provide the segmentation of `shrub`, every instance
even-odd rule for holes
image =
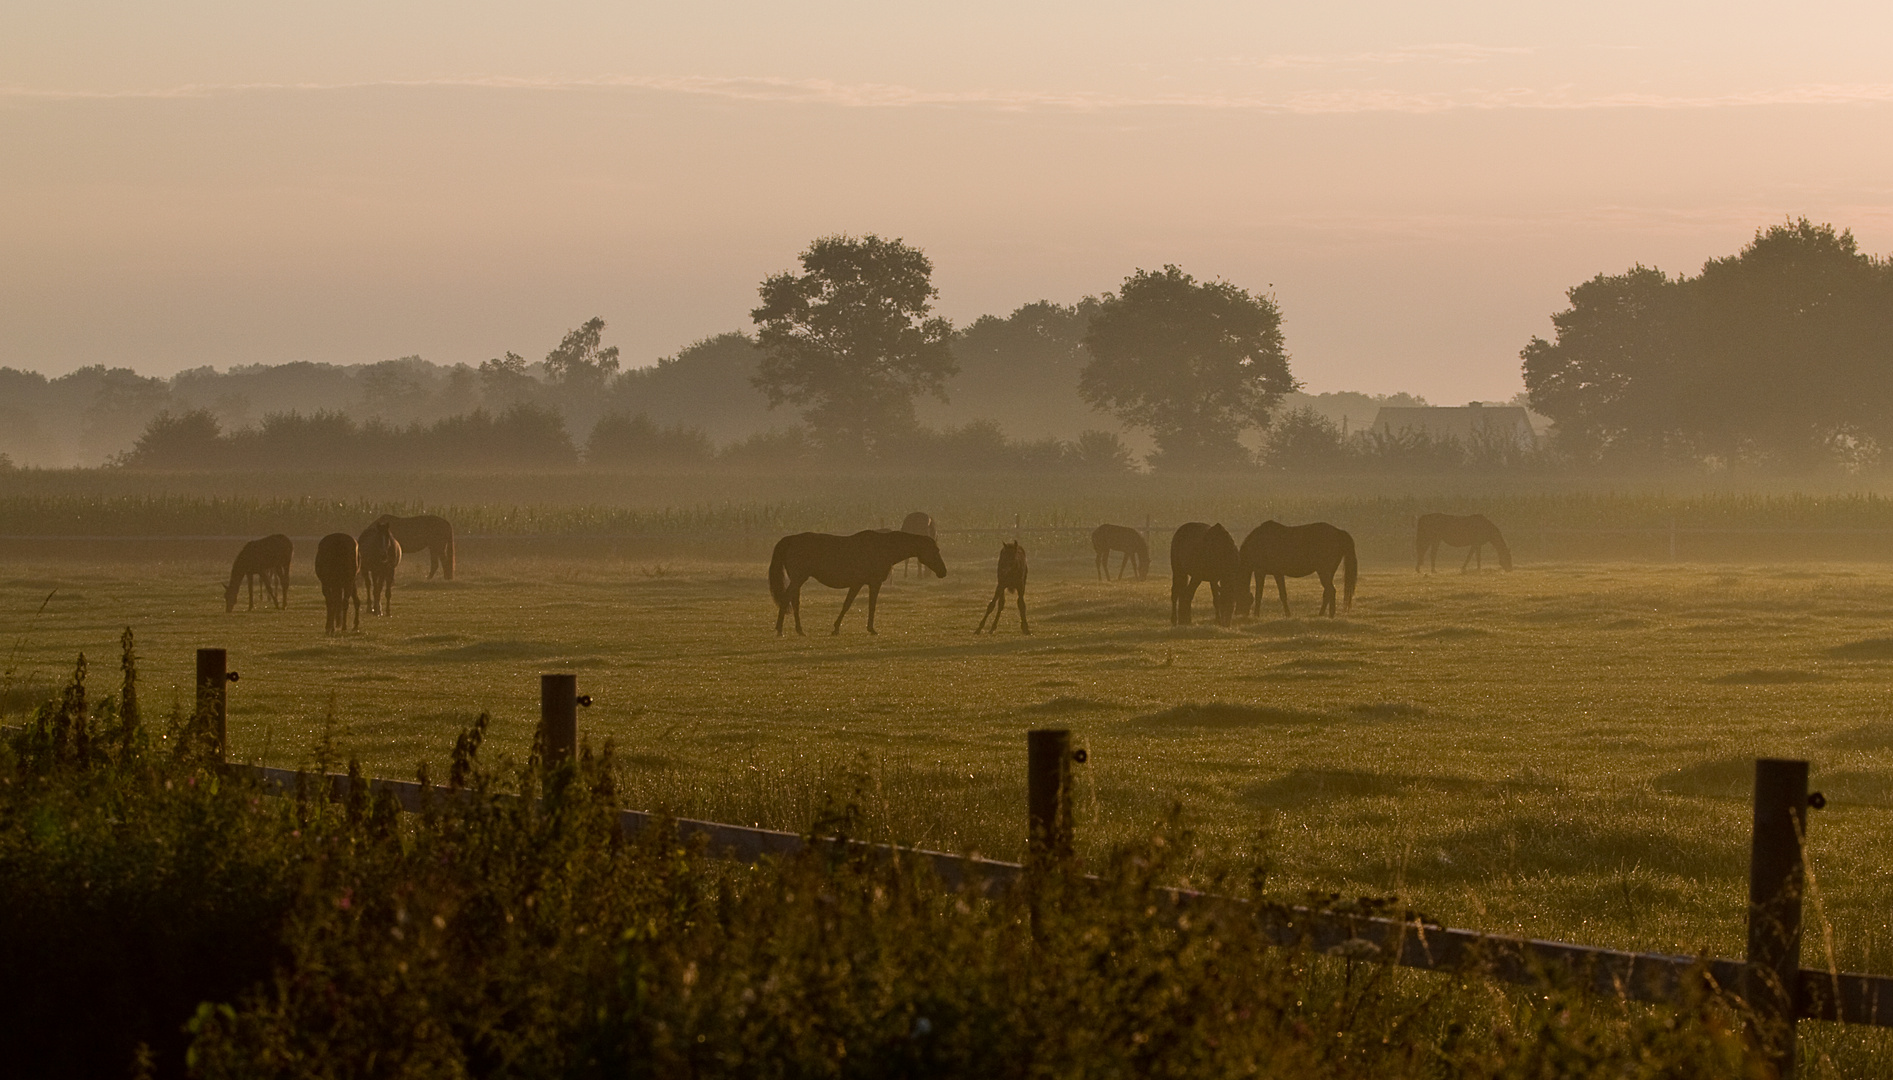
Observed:
[[[709,461],[714,453],[708,435],[700,429],[680,426],[658,427],[646,413],[628,417],[619,412],[603,417],[593,428],[586,442],[585,462],[593,466],[619,466],[649,464],[695,464]]]

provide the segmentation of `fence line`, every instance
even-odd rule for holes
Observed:
[[[1163,890],[1177,903],[1241,904],[1251,908],[1270,939],[1284,946],[1304,945],[1339,955],[1373,957],[1425,971],[1477,970],[1500,981],[1533,985],[1560,976],[1593,993],[1641,1001],[1673,1000],[1694,985],[1729,991],[1749,1005],[1756,1028],[1757,1049],[1783,1078],[1794,1073],[1796,1024],[1803,1018],[1893,1028],[1893,976],[1829,971],[1800,967],[1807,811],[1827,805],[1820,792],[1808,792],[1808,762],[1757,758],[1750,868],[1747,957],[1743,960],[1653,954],[1447,928],[1416,918],[1400,919],[1255,903],[1188,890]],[[1068,729],[1028,731],[1027,864],[1011,863],[891,845],[809,837],[793,833],[690,819],[674,820],[639,811],[619,811],[619,826],[634,834],[669,820],[682,838],[702,838],[711,854],[752,862],[804,850],[812,844],[841,845],[880,857],[922,860],[949,886],[1008,887],[1030,874],[1035,864],[1072,857],[1071,771],[1089,757],[1084,749],[1073,750]],[[577,753],[577,709],[591,703],[570,673],[541,675],[541,736],[550,765],[568,765]],[[199,649],[196,713],[208,720],[220,762],[228,758],[225,718],[229,684],[238,680],[221,649]],[[364,778],[369,793],[384,793],[412,812],[431,794],[452,798],[456,794],[438,786],[430,793],[417,782]],[[269,767],[225,764],[225,768],[281,791],[298,788],[309,774]],[[354,781],[347,775],[323,775],[330,798],[347,799]]]

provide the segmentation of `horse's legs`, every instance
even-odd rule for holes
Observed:
[[[1203,580],[1191,576],[1186,582],[1182,593],[1179,617],[1180,625],[1191,625],[1193,618],[1192,608],[1194,596]]]
[[[804,635],[802,624],[800,618],[800,594],[806,578],[793,581],[790,591],[791,601],[793,610],[795,627],[799,637]]]
[[[1318,614],[1324,614],[1332,618],[1337,615],[1337,595],[1334,583],[1334,571],[1330,569],[1318,573],[1323,587],[1323,595],[1321,608]]]
[[[878,593],[880,586],[879,582],[869,583],[869,599],[867,629],[870,634],[878,633],[874,625],[875,616],[878,605]]]
[[[861,585],[851,587],[845,598],[840,613],[835,621],[833,633],[838,635],[843,618],[860,591]]]
[[[995,608],[1003,612],[1004,594],[1004,585],[999,585],[989,603],[975,632],[977,634],[983,631],[988,617],[994,615]],[[996,633],[998,619],[993,617],[993,628]]]
[[[1117,579],[1121,581],[1125,575],[1127,568],[1131,561],[1132,556],[1129,551],[1125,551],[1121,560]]]
[[[1280,573],[1273,575],[1278,588],[1278,595],[1282,606],[1284,617],[1290,617],[1290,610],[1286,593],[1285,582],[1285,576]]]
[[[1029,624],[1027,619],[1024,595],[1025,591],[1022,583],[1017,592],[1017,602],[1021,621],[1022,633],[1030,634]],[[1003,605],[1003,593],[1002,595],[1002,607]]]
[[[1478,552],[1481,545],[1479,542],[1474,542],[1471,547],[1462,565],[1462,573],[1466,573],[1473,563],[1474,557]]]

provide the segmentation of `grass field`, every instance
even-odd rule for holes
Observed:
[[[319,594],[300,567],[290,610],[223,613],[216,563],[49,563],[0,566],[13,709],[42,695],[84,650],[92,660],[95,694],[115,685],[116,636],[127,623],[138,631],[148,709],[188,692],[192,649],[223,645],[243,678],[232,693],[231,730],[237,756],[291,765],[310,761],[333,709],[335,745],[379,775],[409,775],[422,759],[440,769],[460,725],[489,710],[500,750],[524,754],[536,716],[537,673],[573,669],[598,703],[580,717],[584,733],[616,741],[632,803],[791,830],[807,826],[825,798],[859,796],[878,837],[1013,858],[1022,846],[1024,730],[1067,725],[1091,752],[1078,783],[1080,841],[1091,849],[1142,830],[1176,801],[1206,837],[1205,862],[1269,858],[1276,888],[1399,895],[1449,924],[1624,947],[1740,955],[1751,757],[1806,756],[1831,803],[1811,824],[1816,907],[1841,968],[1893,971],[1893,851],[1893,567],[1577,564],[1431,576],[1387,569],[1364,572],[1352,615],[1170,628],[1166,581],[1097,583],[1088,557],[1041,554],[1033,564],[1030,638],[1010,615],[996,639],[971,635],[991,589],[991,555],[970,543],[950,550],[946,581],[895,578],[883,595],[878,637],[866,635],[859,606],[836,639],[827,633],[842,594],[810,585],[804,599],[809,638],[777,638],[759,564],[464,557],[457,582],[401,582],[392,615],[341,641],[323,640]],[[1290,584],[1297,614],[1312,613],[1320,590],[1312,579]],[[1826,963],[1827,937],[1812,936],[1807,962]]]

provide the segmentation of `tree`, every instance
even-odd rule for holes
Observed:
[[[617,371],[620,364],[618,346],[601,347],[602,333],[607,324],[600,318],[594,317],[575,329],[569,331],[545,359],[547,379],[555,384],[576,385],[582,387],[602,387],[609,376]]]
[[[1348,461],[1348,448],[1340,425],[1311,406],[1304,405],[1286,412],[1272,423],[1267,435],[1263,452],[1263,462],[1269,468],[1284,471],[1315,471],[1338,468]]]
[[[1227,282],[1198,282],[1172,264],[1157,272],[1139,270],[1126,280],[1119,294],[1105,296],[1093,316],[1084,342],[1092,357],[1080,377],[1080,395],[1095,408],[1112,412],[1128,425],[1149,429],[1158,447],[1151,464],[1164,468],[1218,468],[1247,463],[1249,456],[1238,440],[1244,429],[1266,429],[1273,407],[1298,385],[1289,372],[1279,312],[1271,297],[1255,296]]]
[[[946,319],[929,315],[937,292],[931,283],[932,264],[921,250],[873,235],[859,238],[838,235],[816,239],[800,257],[803,272],[775,274],[760,284],[761,305],[752,311],[763,355],[752,383],[766,395],[772,408],[785,404],[803,406],[802,415],[811,432],[832,451],[869,452],[916,427],[914,397],[927,392],[944,400],[945,380],[957,371],[951,352],[951,328]]]
[[[519,354],[509,351],[504,356],[483,361],[478,368],[483,400],[494,406],[510,406],[530,399],[538,384],[527,371],[527,362]]]
[[[1698,277],[1670,277],[1641,265],[1619,276],[1601,275],[1569,291],[1570,308],[1553,316],[1555,341],[1533,338],[1520,355],[1532,407],[1553,420],[1563,449],[1590,459],[1631,451],[1697,460],[1758,461],[1804,466],[1842,455],[1857,461],[1893,443],[1893,263],[1861,253],[1852,233],[1800,219],[1761,230],[1736,256],[1709,260]]]

